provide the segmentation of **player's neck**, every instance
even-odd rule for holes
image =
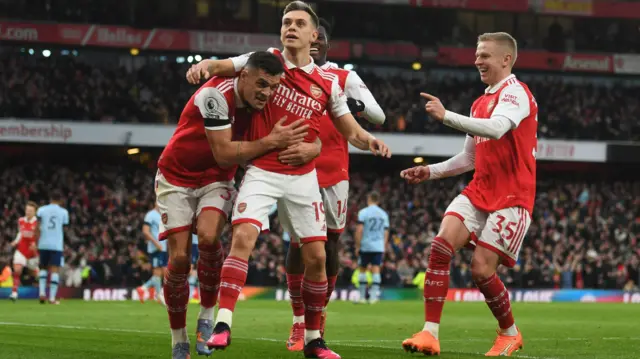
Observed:
[[[28,215],[25,216],[27,220],[31,220],[34,216],[26,216]]]
[[[297,67],[303,67],[307,65],[311,62],[311,58],[309,54],[309,48],[299,49],[293,49],[285,48],[283,54],[286,59],[290,62]]]
[[[493,83],[488,86],[492,87],[495,86],[500,83],[505,79],[511,75],[511,72],[507,72],[503,74],[500,74],[502,75],[496,77],[497,80],[493,82]]]
[[[321,58],[323,59],[315,60],[314,60],[316,65],[320,67],[323,66],[327,62],[326,58]]]

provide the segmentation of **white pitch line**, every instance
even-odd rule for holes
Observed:
[[[51,328],[81,330],[91,330],[96,331],[130,333],[167,335],[168,332],[153,331],[129,329],[96,327],[61,325],[9,322],[0,322],[0,326],[17,326],[30,327]],[[372,345],[364,343],[399,343],[401,340],[366,340],[356,339],[354,340],[331,340],[330,343],[335,343],[341,346],[352,347],[371,347],[389,349],[399,349],[398,345],[391,346],[387,345]],[[588,341],[588,338],[531,338],[526,341]],[[238,337],[238,339],[255,340],[271,342],[284,342],[286,339],[245,337]],[[440,340],[447,342],[474,342],[487,341],[487,338],[467,338],[456,340]],[[605,337],[601,340],[609,340],[613,341],[620,340],[640,340],[640,337],[631,337],[627,338],[619,337]],[[543,357],[523,355],[516,354],[515,357],[527,359],[559,359],[552,357]],[[448,351],[448,352],[468,354],[477,354],[481,355],[484,353],[472,353],[460,351]]]

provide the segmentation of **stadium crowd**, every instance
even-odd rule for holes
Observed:
[[[79,161],[71,165],[57,165],[44,163],[6,167],[0,175],[0,197],[5,199],[0,225],[0,261],[9,261],[11,252],[10,242],[16,235],[17,221],[27,200],[34,200],[41,204],[47,202],[48,192],[53,182],[64,192],[71,222],[66,230],[63,278],[67,286],[85,284],[124,286],[137,286],[151,274],[141,231],[144,214],[153,206],[153,168],[130,161],[109,165]],[[538,182],[538,194],[531,227],[525,240],[518,265],[510,270],[502,267],[500,274],[511,288],[637,288],[639,283],[640,251],[637,235],[640,231],[640,182],[582,182],[553,179]],[[436,235],[441,218],[448,203],[464,186],[466,178],[436,181],[414,186],[407,185],[394,174],[379,176],[354,172],[352,176],[347,230],[342,237],[340,286],[349,286],[356,266],[353,237],[358,209],[366,205],[366,194],[373,188],[381,193],[381,206],[390,213],[391,232],[383,267],[383,287],[413,286],[413,278],[426,268],[431,242]],[[280,227],[275,215],[272,224],[273,231],[262,235],[254,252],[247,283],[251,285],[281,285],[285,284],[283,247]],[[463,249],[452,262],[452,286],[464,288],[473,286],[468,265],[471,252]],[[223,235],[224,245],[229,246],[228,230]]]
[[[59,119],[82,121],[151,123],[176,123],[182,108],[196,88],[187,84],[183,76],[187,65],[173,62],[154,62],[133,71],[111,65],[89,65],[74,57],[64,56],[41,58],[10,52],[0,55],[0,117]],[[640,91],[640,84],[617,82],[613,79],[597,79],[590,82],[576,82],[570,78],[528,74],[526,80],[536,97],[540,108],[538,137],[543,138],[557,138],[603,140],[640,140],[640,103],[635,95]],[[419,96],[420,91],[428,91],[439,96],[447,108],[462,113],[468,111],[473,99],[484,90],[476,76],[460,76],[436,70],[426,76],[415,76],[411,80],[400,76],[377,75],[362,68],[359,73],[387,114],[387,120],[383,126],[368,126],[375,131],[415,133],[455,133],[456,131],[428,119]],[[426,81],[431,77],[438,77],[437,81]]]

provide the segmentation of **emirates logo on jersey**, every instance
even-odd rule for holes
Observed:
[[[495,105],[495,99],[492,99],[487,106],[487,111],[490,112],[493,108]]]
[[[313,97],[317,99],[319,99],[322,95],[322,89],[316,85],[314,84],[313,83],[310,87],[310,91]]]

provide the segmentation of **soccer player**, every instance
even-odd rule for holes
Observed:
[[[358,258],[359,266],[360,302],[365,302],[366,295],[366,291],[368,284],[366,272],[370,264],[372,275],[372,283],[369,302],[372,304],[379,300],[381,279],[380,269],[389,235],[389,218],[387,213],[378,205],[380,196],[378,192],[374,191],[368,195],[367,201],[368,206],[358,212],[358,222],[355,235],[355,253]]]
[[[161,296],[162,280],[167,262],[167,248],[166,241],[159,241],[159,235],[161,220],[161,216],[157,204],[144,216],[144,223],[142,229],[143,234],[147,243],[147,249],[151,262],[153,270],[152,277],[145,283],[136,289],[141,303],[145,302],[145,294],[148,292],[150,299],[156,299],[159,303],[164,303]]]
[[[316,169],[320,186],[327,225],[326,264],[328,288],[321,320],[321,334],[323,337],[326,318],[326,307],[334,290],[339,268],[339,239],[346,222],[349,187],[349,162],[348,143],[335,127],[328,114],[322,117],[319,137],[322,143],[321,153],[316,162]],[[334,63],[327,61],[331,28],[328,22],[321,17],[317,40],[311,45],[310,55],[318,67],[337,76],[339,85],[347,97],[347,103],[352,114],[362,116],[373,124],[382,124],[385,120],[385,114],[356,72],[341,69]],[[288,288],[293,312],[293,322],[286,348],[291,351],[301,351],[304,345],[304,307],[299,299],[302,279],[304,271],[299,247],[295,245],[288,250],[286,263]],[[293,148],[282,152],[279,157],[283,163],[295,165],[297,151]]]
[[[63,261],[64,233],[64,226],[69,225],[69,216],[68,211],[61,206],[62,202],[62,195],[57,191],[53,191],[51,195],[50,204],[44,206],[39,208],[36,213],[39,223],[38,230],[39,234],[38,247],[40,258],[39,285],[39,295],[41,304],[46,303],[46,291],[48,274],[50,274],[49,291],[49,304],[59,304],[56,298],[59,282],[59,269],[62,265]]]
[[[328,349],[320,334],[320,322],[327,290],[324,243],[326,239],[326,226],[314,161],[301,166],[290,166],[278,161],[278,151],[273,151],[255,159],[247,169],[233,212],[232,248],[223,266],[220,295],[220,307],[214,332],[207,344],[210,348],[222,349],[230,344],[232,314],[239,295],[246,281],[249,257],[259,234],[268,224],[268,213],[274,203],[278,203],[280,221],[285,228],[291,228],[296,240],[303,243],[302,256],[305,267],[305,275],[302,284],[302,297],[305,304],[305,357],[340,358],[337,354]],[[285,73],[276,95],[268,104],[263,114],[252,120],[249,132],[254,140],[264,136],[274,124],[277,119],[287,115],[305,118],[310,125],[311,132],[305,142],[314,142],[319,131],[320,119],[325,111],[331,112],[337,128],[354,146],[387,157],[391,155],[385,144],[360,127],[351,114],[335,76],[324,71],[315,65],[309,54],[311,43],[317,39],[318,16],[305,2],[295,1],[285,7],[281,30],[281,40],[285,50],[270,49],[285,65]],[[230,59],[207,61],[186,75],[190,81],[199,81],[202,72],[217,74],[230,74],[242,68],[247,59],[247,54]]]
[[[188,275],[191,269],[191,255],[193,224],[195,218],[199,255],[197,269],[200,288],[200,313],[198,317],[196,351],[202,355],[210,355],[211,351],[205,346],[205,340],[211,335],[213,320],[213,308],[217,301],[221,267],[224,259],[223,250],[218,239],[225,224],[236,194],[233,181],[237,165],[276,148],[284,148],[303,140],[307,133],[308,125],[302,125],[302,119],[283,127],[284,118],[279,121],[270,133],[256,141],[232,141],[233,130],[240,131],[247,116],[261,111],[278,86],[283,69],[281,62],[275,55],[267,52],[256,52],[249,57],[244,68],[237,77],[213,77],[195,92],[184,108],[176,130],[161,156],[158,163],[159,170],[156,176],[156,195],[161,217],[160,239],[167,239],[169,259],[163,287],[172,335],[173,359],[185,359],[190,357],[189,342],[186,330],[186,312],[189,299]]]
[[[447,161],[427,166],[419,166],[402,171],[401,176],[411,184],[453,176],[475,169],[473,180],[447,208],[437,237],[433,239],[424,288],[425,310],[425,324],[423,330],[402,343],[405,350],[422,352],[426,354],[440,354],[440,345],[438,335],[440,319],[449,286],[450,264],[453,254],[468,243],[475,247],[471,264],[472,279],[485,297],[486,302],[499,324],[498,336],[486,356],[510,356],[523,346],[522,336],[514,321],[508,293],[503,283],[495,273],[500,263],[510,267],[515,264],[526,233],[529,227],[535,198],[536,180],[537,117],[538,111],[535,99],[526,85],[518,80],[511,72],[517,56],[517,42],[510,34],[498,32],[480,35],[478,39],[475,64],[480,74],[481,81],[488,86],[483,94],[472,105],[470,117],[447,111],[436,97],[425,93],[421,95],[430,101],[424,106],[430,116],[448,126],[467,133],[463,151]]]
[[[38,266],[38,262],[37,239],[36,235],[38,222],[36,217],[37,203],[30,201],[26,203],[25,216],[20,218],[18,222],[19,231],[15,239],[10,245],[16,249],[13,259],[13,286],[10,298],[13,302],[18,299],[18,290],[23,269],[25,266],[32,270],[36,270]]]

